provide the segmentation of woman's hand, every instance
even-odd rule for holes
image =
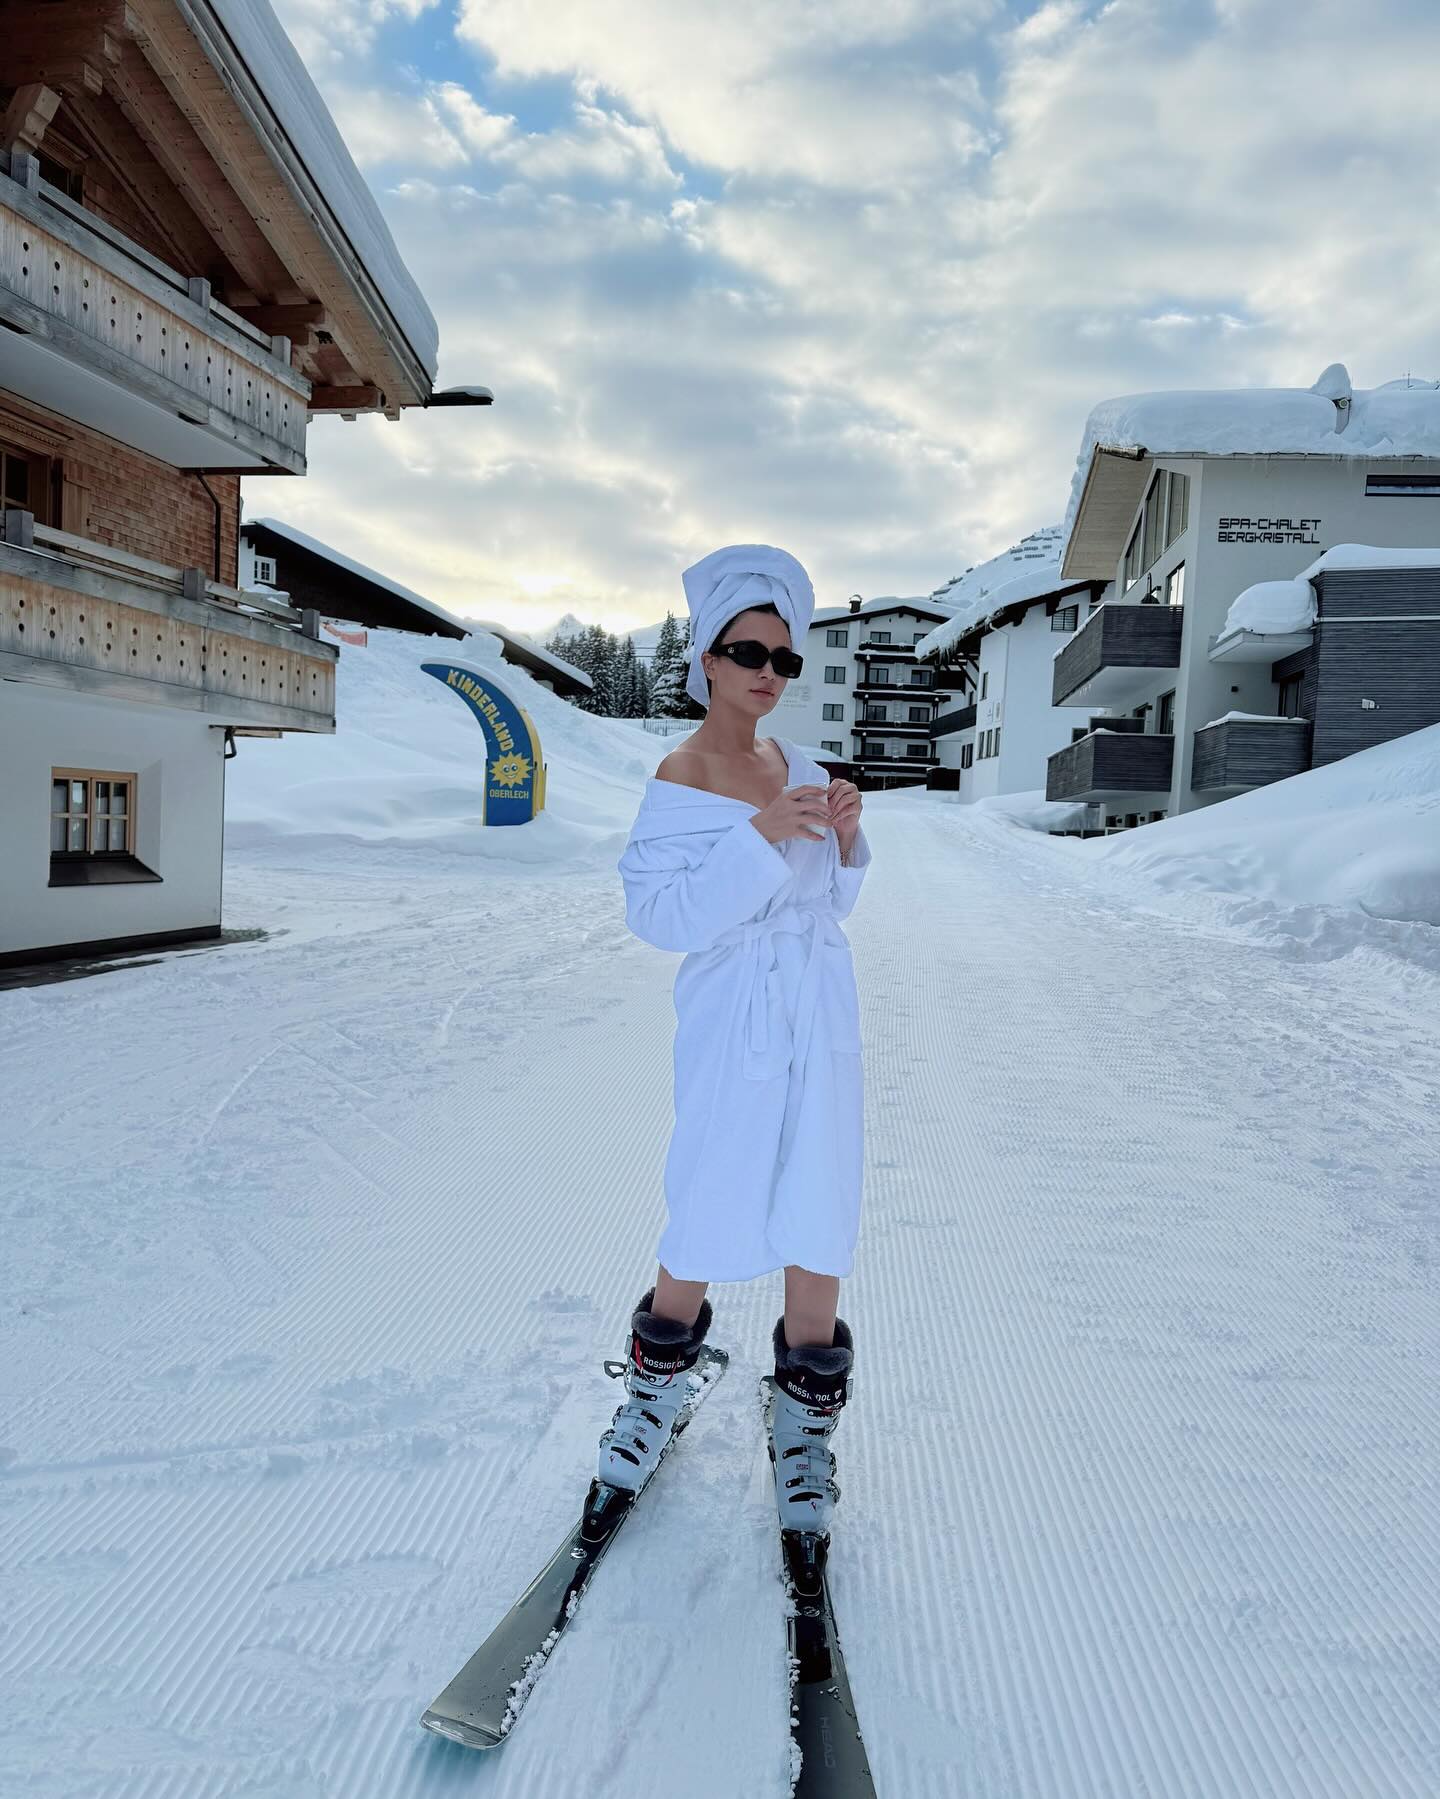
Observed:
[[[807,841],[822,841],[825,829],[833,823],[826,799],[827,788],[812,784],[788,788],[771,804],[755,814],[750,821],[768,841],[774,844],[784,840],[797,837]]]
[[[852,782],[833,778],[825,791],[828,798],[829,822],[835,830],[842,859],[848,858],[859,830],[862,801],[859,790]]]

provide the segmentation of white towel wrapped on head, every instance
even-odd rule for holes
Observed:
[[[684,571],[682,578],[690,614],[690,642],[685,655],[689,666],[685,691],[700,705],[709,708],[709,685],[701,659],[734,616],[753,607],[774,604],[789,627],[791,647],[801,655],[814,609],[814,593],[809,577],[797,559],[781,549],[765,545],[733,545],[718,549]]]

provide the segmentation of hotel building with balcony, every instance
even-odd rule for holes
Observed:
[[[867,790],[923,785],[936,760],[932,736],[936,714],[954,699],[960,674],[928,667],[917,660],[915,646],[945,615],[924,599],[888,597],[865,600],[853,595],[846,607],[816,608],[803,646],[803,674],[790,681],[766,723],[766,729],[812,748],[822,763]]]
[[[936,765],[930,784],[955,791],[964,803],[1000,794],[1044,788],[1048,755],[1069,741],[1073,715],[1050,704],[1050,672],[1058,635],[1076,632],[1094,608],[1105,584],[1092,578],[1062,579],[1059,564],[1064,541],[1059,526],[1035,532],[1002,554],[970,570],[931,596],[951,614],[917,645],[916,657],[941,670],[953,670],[960,684],[954,691],[961,703],[939,713],[934,724]]]
[[[240,476],[303,476],[309,419],[457,401],[434,393],[436,326],[300,61],[263,0],[9,0],[0,32],[0,808],[0,963],[211,938],[220,933],[224,764],[243,735],[333,731],[336,645],[321,640],[314,611],[239,585]]]
[[[1392,553],[1440,544],[1440,384],[1405,379],[1358,391],[1337,363],[1309,389],[1261,389],[1131,396],[1101,405],[1087,423],[1064,529],[1063,580],[1102,582],[1101,601],[1053,657],[1050,703],[1082,715],[1070,743],[1047,758],[1045,797],[1085,804],[1088,831],[1126,828],[1208,804],[1353,749],[1440,718],[1440,640],[1435,636],[1434,571],[1401,572]],[[1246,627],[1240,595],[1312,571],[1317,603],[1278,632]]]

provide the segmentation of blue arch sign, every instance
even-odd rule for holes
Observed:
[[[422,671],[440,681],[468,706],[481,728],[485,745],[485,777],[483,789],[482,822],[487,825],[507,825],[528,822],[545,806],[545,776],[539,737],[530,717],[492,674],[448,661],[422,663]]]

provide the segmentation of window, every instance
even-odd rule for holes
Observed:
[[[1175,689],[1159,697],[1157,712],[1156,730],[1158,734],[1174,735],[1174,713]]]
[[[825,702],[822,706],[823,720],[830,722],[839,722],[844,720],[844,707],[842,703]]]
[[[848,647],[848,627],[828,627],[826,631],[826,647]]]
[[[1072,727],[1072,731],[1071,740],[1072,744],[1089,735],[1089,731],[1088,727]]]
[[[909,705],[907,722],[925,724],[931,715],[924,706]]]
[[[1072,632],[1078,628],[1078,603],[1056,610],[1051,617],[1051,631]]]
[[[822,748],[823,748],[838,756],[844,754],[842,744],[837,740],[822,740]]]
[[[1278,683],[1279,691],[1278,710],[1281,717],[1288,718],[1302,718],[1303,674],[1297,674],[1283,679]]]
[[[846,671],[843,665],[825,665],[824,679],[826,684],[844,684],[846,677]]]
[[[922,742],[918,743],[912,741],[904,744],[904,754],[910,758],[924,758],[929,756],[929,744]]]
[[[865,701],[863,717],[865,722],[884,722],[888,716],[887,708],[883,702]]]
[[[58,466],[48,456],[35,454],[14,444],[0,441],[0,506],[27,511],[33,514],[38,524],[50,525],[56,522],[51,501],[52,489]]]
[[[912,634],[912,647],[920,642],[923,636],[927,634],[926,632],[916,632]]]
[[[979,698],[984,700],[988,695],[988,680],[989,670],[982,672]]]
[[[1166,470],[1156,470],[1125,553],[1122,588],[1126,591],[1187,527],[1189,477]]]
[[[960,761],[961,769],[967,769],[973,766],[974,756],[974,744],[966,744],[961,746]]]
[[[998,726],[992,733],[992,756],[998,756],[1000,750],[1001,734],[1001,730]]]
[[[910,680],[909,684],[913,687],[930,687],[933,682],[933,672],[929,669],[913,669],[909,670]]]
[[[1183,562],[1172,569],[1166,579],[1166,602],[1171,606],[1181,606],[1184,602],[1184,582],[1185,566]]]
[[[891,642],[891,635],[889,631],[873,630],[870,633],[870,640],[877,643],[885,643],[887,644]]]
[[[54,769],[51,776],[50,849],[52,857],[76,857],[127,854],[133,852],[135,775]]]
[[[272,557],[266,557],[256,556],[254,560],[254,579],[257,583],[273,587],[276,583],[276,560]]]
[[[1440,475],[1416,473],[1392,473],[1367,475],[1365,492],[1367,496],[1423,496],[1440,497]]]
[[[39,173],[42,180],[57,188],[72,200],[81,201],[83,196],[82,176],[79,170],[71,168],[43,149],[38,152]]]
[[[890,685],[891,670],[887,667],[882,665],[872,668],[864,678],[870,685]]]

